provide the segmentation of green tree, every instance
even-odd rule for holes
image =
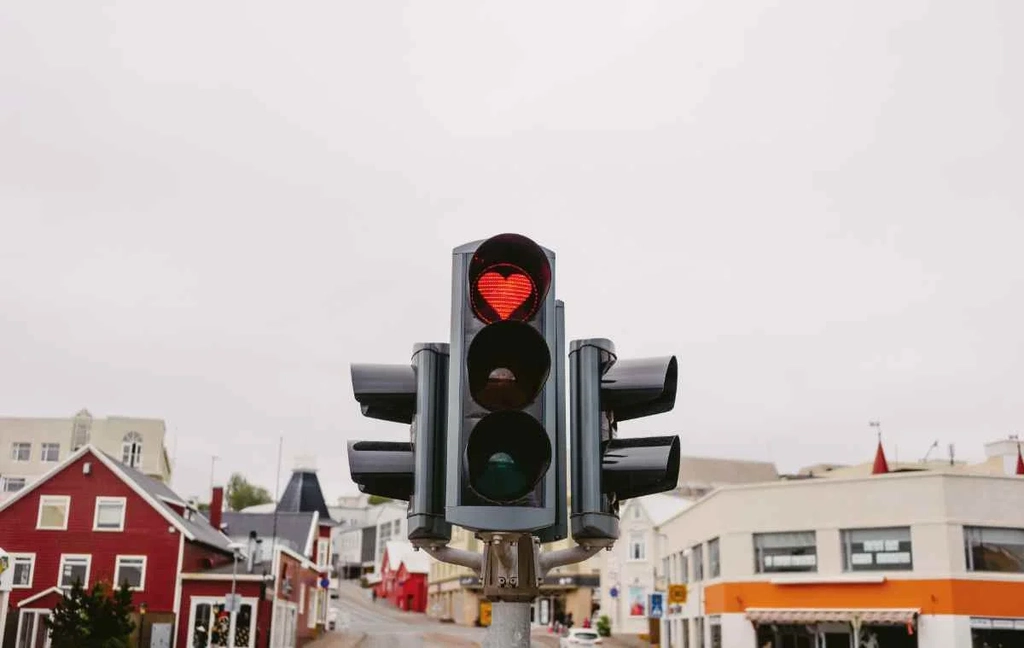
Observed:
[[[131,634],[136,626],[130,618],[133,611],[132,594],[126,582],[116,591],[106,582],[97,583],[88,591],[83,588],[80,581],[76,579],[69,593],[57,603],[51,616],[45,619],[45,623],[51,634],[51,648],[128,648]]]
[[[233,473],[228,482],[226,496],[228,505],[232,511],[240,511],[248,507],[262,504],[271,503],[273,500],[266,488],[251,484],[244,476],[238,473]]]
[[[391,499],[386,497],[375,495],[370,495],[368,498],[368,505],[377,505],[392,501]]]

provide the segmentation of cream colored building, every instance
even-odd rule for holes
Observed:
[[[750,648],[788,646],[823,648],[883,647],[960,648],[1003,645],[1024,646],[1024,475],[1015,475],[1016,441],[1002,441],[987,445],[987,462],[975,466],[936,463],[889,467],[895,472],[870,475],[870,465],[824,471],[826,476],[718,488],[657,528],[665,540],[657,557],[668,577],[666,586],[686,584],[686,602],[681,605],[666,604],[660,645],[675,648]]]
[[[166,426],[163,420],[157,419],[117,417],[93,418],[87,410],[82,410],[71,418],[0,418],[0,502],[41,477],[81,446],[90,443],[117,460],[166,483],[170,481],[172,469],[165,447]]]

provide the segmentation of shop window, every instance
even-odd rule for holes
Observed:
[[[895,527],[892,528],[856,529],[842,530],[842,540],[845,571],[911,570],[912,566],[912,552],[910,527]]]
[[[760,573],[787,572],[817,572],[816,551],[816,534],[812,531],[806,532],[791,532],[755,534],[753,538],[755,553],[755,572]]]
[[[978,571],[1020,573],[1024,572],[1024,529],[984,527],[964,527],[967,571]]]
[[[721,618],[717,616],[709,617],[710,644],[710,648],[722,648],[722,637]]]

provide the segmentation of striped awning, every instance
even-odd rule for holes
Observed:
[[[746,613],[747,619],[754,623],[805,624],[836,622],[857,623],[868,625],[899,625],[912,624],[920,610],[899,608],[873,609],[844,608],[830,609],[768,608],[747,608]]]

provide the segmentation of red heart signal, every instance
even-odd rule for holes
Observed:
[[[530,297],[534,290],[533,282],[528,276],[520,273],[514,273],[507,276],[503,276],[497,272],[489,271],[480,276],[477,282],[477,290],[486,303],[495,311],[502,320],[506,319]]]

